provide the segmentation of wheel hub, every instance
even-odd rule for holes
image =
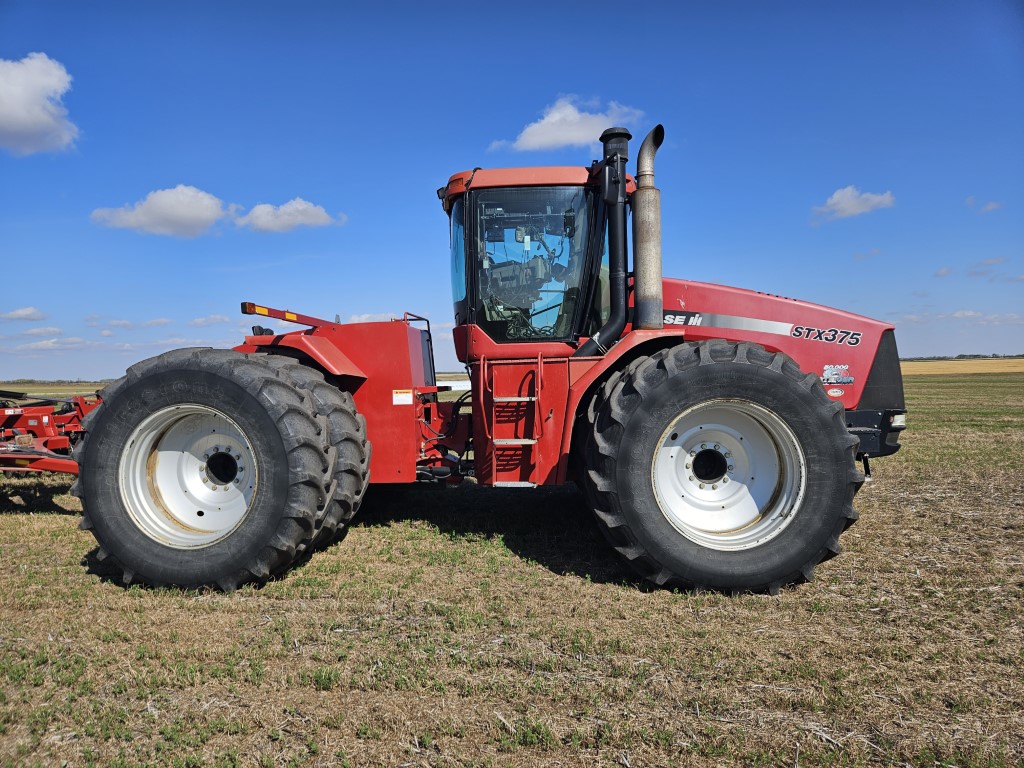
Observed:
[[[760,545],[779,534],[790,522],[803,497],[806,465],[802,450],[792,431],[780,417],[755,403],[743,400],[714,400],[689,408],[668,425],[656,449],[652,464],[652,482],[662,513],[681,534],[703,546],[719,550],[741,550]]]
[[[183,404],[168,407],[151,414],[132,433],[119,465],[119,480],[124,504],[141,532],[162,544],[183,549],[207,546],[223,539],[236,529],[248,513],[258,484],[254,450],[245,434],[235,422],[217,409],[199,404]]]
[[[693,457],[692,466],[693,473],[698,480],[705,483],[713,483],[723,479],[729,467],[728,461],[720,449],[716,448],[702,449]]]

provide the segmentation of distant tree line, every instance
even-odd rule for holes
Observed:
[[[954,356],[931,356],[903,357],[899,358],[904,361],[928,361],[932,360],[936,361],[970,359],[1013,359],[1024,358],[1024,353],[1010,354],[1000,354],[994,353],[989,355],[983,354],[961,354]]]
[[[102,379],[98,380],[84,379],[66,379],[44,380],[25,378],[18,378],[20,379],[0,380],[0,383],[7,385],[69,385],[92,384],[107,384],[113,382],[115,379]]]

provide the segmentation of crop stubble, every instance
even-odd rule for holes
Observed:
[[[1024,375],[988,374],[907,377],[910,424],[900,455],[875,464],[876,480],[858,497],[861,520],[843,538],[845,553],[819,568],[817,581],[774,597],[671,593],[646,589],[612,556],[574,490],[404,490],[372,494],[348,537],[273,584],[226,595],[119,587],[96,560],[93,538],[75,527],[78,507],[65,477],[5,481],[0,499],[0,762],[13,764],[298,765],[751,765],[898,764],[1015,765],[1024,760],[1021,601],[1024,590]]]

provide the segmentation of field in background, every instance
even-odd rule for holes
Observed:
[[[1024,375],[908,376],[909,428],[899,455],[873,464],[877,478],[857,496],[861,519],[843,538],[845,553],[818,568],[816,581],[773,597],[672,593],[640,585],[608,549],[573,489],[417,489],[371,493],[347,538],[263,589],[245,588],[231,595],[122,587],[102,565],[92,536],[77,529],[79,507],[66,478],[0,480],[0,764],[31,765],[500,766],[852,765],[1011,766],[1024,762]]]
[[[981,358],[973,359],[924,360],[901,361],[901,370],[904,375],[962,375],[984,373],[1024,373],[1024,358]]]
[[[981,373],[1024,373],[1024,358],[982,358],[976,359],[919,360],[901,361],[902,374],[906,376],[931,374],[938,375],[963,375]],[[0,389],[30,393],[34,397],[65,398],[75,395],[93,394],[104,386],[105,382],[36,383],[22,384],[0,381]],[[465,372],[437,372],[436,379],[438,384],[449,384],[454,382],[469,381]]]

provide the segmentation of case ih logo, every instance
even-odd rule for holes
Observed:
[[[694,312],[664,312],[664,325],[701,325],[702,318],[700,313]]]

